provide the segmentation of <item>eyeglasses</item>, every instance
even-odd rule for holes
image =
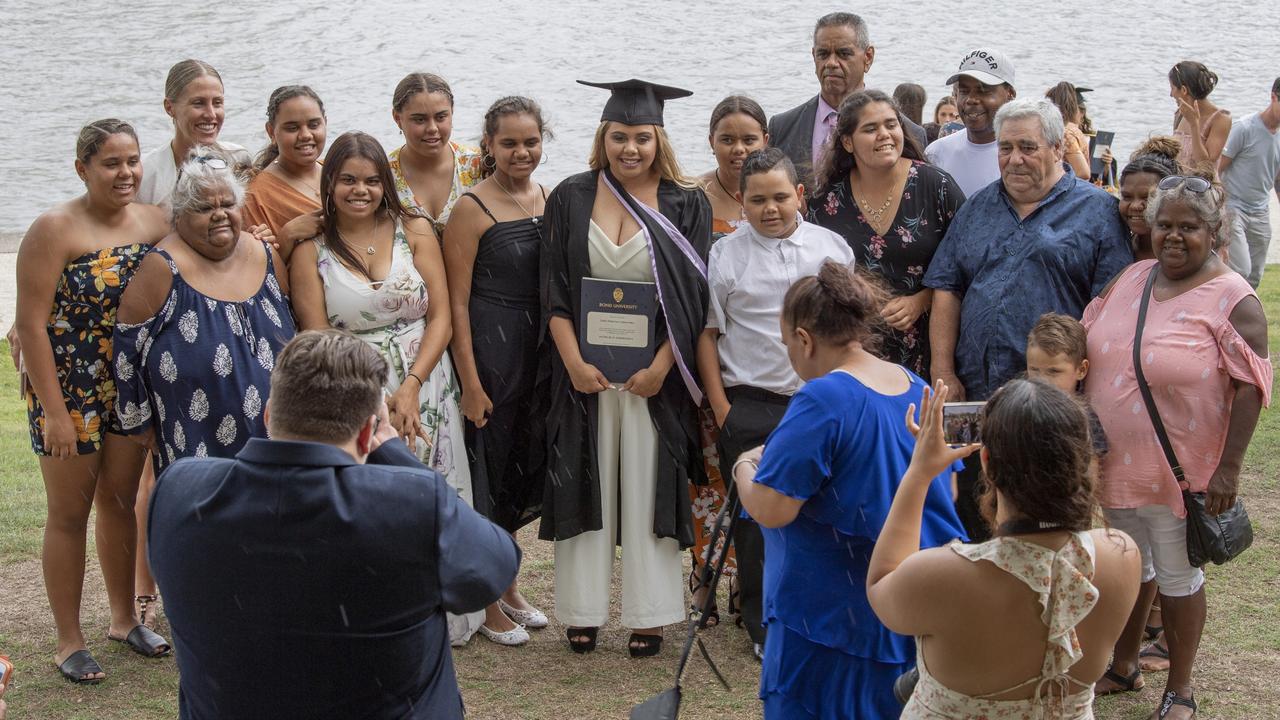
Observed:
[[[1212,186],[1210,182],[1204,178],[1196,176],[1186,176],[1172,175],[1161,179],[1158,184],[1158,189],[1163,190],[1169,190],[1174,189],[1184,184],[1189,191],[1197,193],[1204,193],[1209,191]]]

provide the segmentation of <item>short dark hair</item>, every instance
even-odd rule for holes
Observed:
[[[1092,527],[1096,506],[1093,474],[1090,465],[1093,455],[1088,417],[1081,402],[1046,381],[1038,379],[1014,379],[991,395],[983,411],[982,440],[989,455],[982,486],[981,509],[985,520],[993,526],[995,513],[995,491],[999,490],[1021,515],[1038,522],[1051,524],[1073,531],[1086,531]]]
[[[816,33],[823,28],[843,26],[853,29],[857,36],[857,43],[860,50],[865,50],[871,45],[867,23],[857,14],[845,12],[833,12],[820,17],[815,24],[813,34],[816,41]]]
[[[387,360],[367,343],[342,330],[328,329],[300,333],[284,347],[277,358],[271,376],[269,400],[270,424],[290,437],[329,443],[347,442],[354,438],[369,417],[377,413],[389,367]]]
[[[1034,345],[1050,356],[1065,355],[1077,364],[1087,358],[1087,342],[1085,328],[1079,320],[1064,314],[1050,312],[1042,315],[1031,330],[1027,339],[1028,348]]]
[[[761,174],[780,168],[785,172],[791,185],[795,186],[799,184],[798,174],[793,162],[780,148],[770,147],[764,149],[751,152],[744,160],[740,174],[739,191],[745,194],[749,176]]]
[[[927,95],[925,88],[918,84],[912,83],[903,83],[894,88],[893,97],[903,115],[919,125],[923,120],[923,109],[926,103]]]
[[[1271,90],[1272,94],[1275,95],[1280,96],[1280,77],[1277,77],[1273,83]]]

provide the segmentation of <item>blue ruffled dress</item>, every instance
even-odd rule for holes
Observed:
[[[924,381],[904,369],[910,377],[910,388],[902,395],[886,396],[868,388],[850,374],[839,370],[809,382],[794,396],[780,425],[769,437],[755,481],[785,495],[805,501],[795,521],[778,529],[762,528],[766,546],[764,576],[764,617],[768,632],[759,691],[767,720],[796,719],[895,718],[902,711],[891,690],[895,679],[916,664],[914,639],[888,631],[877,619],[866,597],[866,576],[871,554],[899,483],[910,462],[914,441],[903,421],[909,404],[919,404]],[[940,546],[965,535],[951,499],[949,473],[936,477],[926,497],[920,543],[924,548]]]

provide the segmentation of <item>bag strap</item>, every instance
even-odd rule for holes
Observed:
[[[1159,262],[1152,267],[1145,285],[1138,313],[1133,348],[1133,364],[1138,387],[1143,399],[1149,416],[1166,459],[1180,487],[1184,480],[1184,472],[1175,454],[1142,369],[1141,341],[1150,300],[1152,296],[1154,283],[1160,269]]]

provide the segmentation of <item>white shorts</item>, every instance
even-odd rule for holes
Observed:
[[[1186,519],[1175,517],[1167,505],[1150,505],[1137,508],[1104,508],[1104,514],[1109,525],[1130,535],[1138,544],[1141,554],[1143,583],[1156,579],[1160,594],[1171,597],[1185,597],[1195,594],[1203,587],[1205,576],[1201,569],[1192,566],[1188,560],[1186,542]]]

